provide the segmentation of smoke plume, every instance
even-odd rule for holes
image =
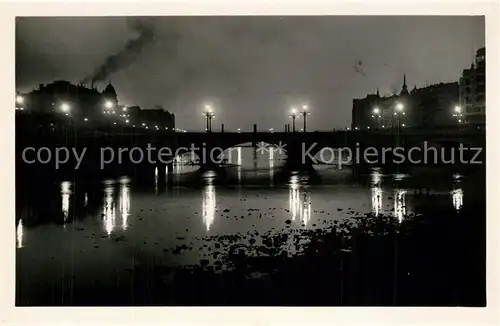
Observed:
[[[93,83],[99,81],[105,80],[110,75],[118,71],[127,67],[135,61],[146,46],[152,43],[156,40],[155,26],[152,22],[144,18],[128,18],[127,23],[128,27],[139,34],[139,36],[128,41],[122,50],[106,58],[103,64],[96,69],[93,74],[86,77],[81,83],[85,84],[89,82]]]

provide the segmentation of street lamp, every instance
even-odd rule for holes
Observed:
[[[290,117],[292,118],[292,131],[295,132],[295,121],[298,117],[297,110],[294,108],[291,109],[291,113]]]
[[[454,108],[454,112],[453,116],[457,118],[458,123],[461,123],[462,121],[462,110],[461,106],[457,105]]]
[[[70,109],[70,105],[67,103],[62,103],[60,106],[61,111],[65,113],[68,113]]]
[[[114,105],[114,103],[110,100],[106,100],[108,101],[105,101],[104,105],[106,109],[113,109]]]
[[[301,113],[304,119],[303,124],[303,131],[306,132],[306,116],[310,114],[310,112],[308,110],[308,106],[304,104],[302,107],[302,109]]]
[[[399,146],[400,130],[400,116],[397,112],[393,112],[396,117],[397,130],[396,131],[396,146]],[[397,111],[404,114],[404,106],[402,103],[398,102],[395,106],[396,110]],[[406,124],[402,124],[401,127],[404,127],[405,125]],[[393,129],[394,127],[394,122],[392,125]]]
[[[403,116],[405,112],[403,112],[405,107],[404,106],[402,103],[398,102],[395,106],[397,112],[394,112],[394,116],[396,116],[396,123],[399,129],[400,121],[400,120],[398,112],[400,112]]]
[[[19,104],[23,104],[24,102],[24,97],[20,95],[17,95],[16,98],[16,103]]]
[[[205,110],[203,113],[204,116],[206,116],[206,130],[207,132],[211,132],[211,120],[215,118],[215,114],[214,114],[212,109],[210,105],[205,105]]]

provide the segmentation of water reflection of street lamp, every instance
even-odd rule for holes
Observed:
[[[24,220],[20,219],[18,224],[16,232],[17,248],[22,248],[23,246],[23,242],[24,230],[23,221]]]
[[[377,216],[379,215],[382,209],[382,190],[381,185],[382,175],[379,170],[374,170],[371,176],[372,203],[372,212]]]
[[[125,179],[120,180],[120,195],[119,199],[120,203],[120,209],[122,220],[122,230],[126,230],[128,226],[128,218],[130,214],[130,188],[128,179],[124,178]]]
[[[395,196],[394,197],[395,201],[394,206],[394,211],[395,217],[397,217],[400,224],[402,222],[404,217],[406,214],[406,206],[405,193],[407,193],[403,190],[396,190]]]
[[[62,207],[61,209],[63,213],[64,223],[66,223],[68,218],[69,213],[70,201],[70,197],[71,193],[70,189],[71,183],[68,181],[65,181],[61,182],[61,199]]]
[[[454,207],[457,211],[461,209],[463,205],[463,190],[461,189],[456,189],[452,191],[452,197],[453,205]]]
[[[215,189],[214,185],[209,182],[206,186],[203,193],[202,210],[202,215],[203,221],[206,227],[208,232],[213,223],[215,218],[216,206],[216,200]]]
[[[104,196],[103,219],[104,228],[109,237],[110,236],[116,224],[116,211],[115,207],[114,188],[113,184],[107,184],[104,190],[105,196]]]
[[[296,220],[295,219],[299,212],[300,208],[300,202],[299,185],[297,176],[292,176],[290,180],[289,201],[289,209],[291,213],[292,217],[292,220]]]
[[[291,219],[295,220],[297,216],[305,227],[311,219],[311,210],[312,212],[310,196],[306,188],[301,190],[298,176],[294,175],[290,178],[289,199],[289,204],[291,215]]]

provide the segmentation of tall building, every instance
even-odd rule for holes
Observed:
[[[473,124],[480,123],[485,123],[486,110],[485,101],[485,54],[486,56],[485,47],[476,50],[475,63],[472,63],[469,69],[464,69],[459,82],[460,86],[460,106],[462,110],[464,121],[466,123]]]

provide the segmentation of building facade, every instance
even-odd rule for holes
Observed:
[[[117,93],[114,87],[110,82],[101,92],[94,87],[89,88],[82,85],[75,85],[67,81],[59,80],[45,85],[41,84],[38,88],[26,94],[16,93],[16,109],[23,115],[37,116],[40,123],[51,122],[56,120],[69,121],[73,123],[97,126],[127,126],[140,128],[144,124],[148,129],[157,128],[163,130],[175,130],[175,115],[162,108],[157,108],[149,110],[142,109],[137,106],[128,107],[120,104]]]
[[[486,69],[485,64],[485,55],[486,57],[485,47],[476,50],[475,63],[472,63],[470,69],[464,69],[459,82],[460,86],[460,102],[461,114],[465,123],[472,124],[481,124],[485,123],[486,113],[485,98],[486,100],[485,87],[485,73]]]
[[[453,114],[454,107],[458,105],[459,101],[459,88],[458,83],[442,83],[418,89],[416,86],[409,92],[406,83],[406,76],[404,76],[400,93],[388,97],[379,95],[379,91],[375,94],[368,94],[365,98],[353,100],[352,119],[352,123],[351,128],[355,130],[366,129],[378,129],[418,127],[434,127],[456,125],[457,121]]]
[[[57,114],[66,113],[74,118],[81,118],[94,119],[102,116],[107,104],[114,109],[118,106],[118,98],[114,88],[110,83],[101,93],[95,88],[88,88],[83,85],[76,85],[64,80],[59,80],[48,84],[40,84],[39,88],[32,91],[26,94],[18,94],[17,97],[21,97],[23,102],[23,107],[27,112],[50,114]]]
[[[128,110],[131,119],[137,127],[150,129],[161,130],[166,130],[175,131],[175,115],[167,110],[160,107],[158,107],[151,109],[142,109],[137,106],[131,107]]]

